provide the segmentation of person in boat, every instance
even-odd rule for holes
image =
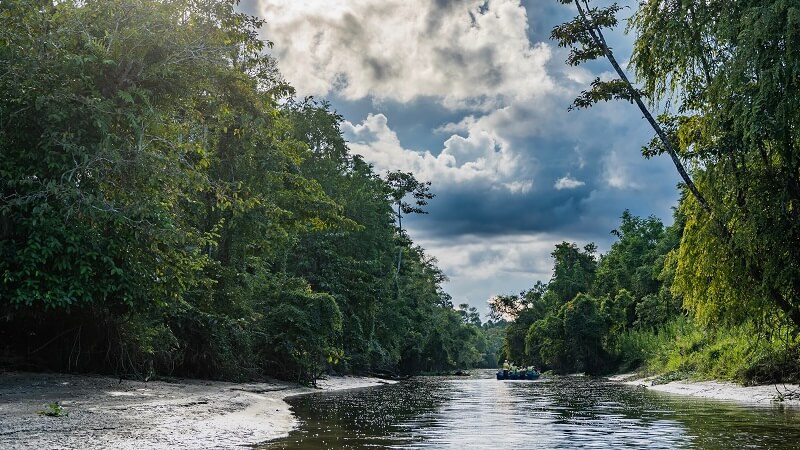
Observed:
[[[503,376],[506,377],[507,377],[511,366],[510,365],[508,360],[506,359],[503,364]]]
[[[518,379],[519,377],[519,368],[516,364],[516,363],[512,361],[511,364],[510,372],[512,380],[513,379]]]

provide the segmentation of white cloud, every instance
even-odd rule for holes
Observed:
[[[515,193],[523,193],[521,194],[527,193],[531,191],[533,187],[533,182],[530,180],[524,181],[526,180],[521,180],[517,181],[513,181],[504,185],[510,192]]]
[[[451,277],[466,278],[477,280],[490,280],[495,278],[501,273],[534,273],[549,279],[552,263],[550,255],[555,237],[545,234],[526,234],[524,235],[482,236],[471,235],[455,236],[445,241],[418,239],[426,249],[437,255],[440,267]]]
[[[616,141],[611,143],[608,149],[603,156],[603,177],[609,187],[619,190],[640,190],[649,183],[646,178],[651,176],[653,167],[657,162],[643,158],[638,154],[637,149],[620,142]]]
[[[446,289],[452,295],[455,305],[466,301],[486,312],[488,308],[487,301],[493,296],[503,294],[514,294],[531,287],[538,281],[548,282],[552,275],[553,261],[551,254],[556,243],[563,241],[575,242],[582,246],[589,243],[583,239],[567,236],[544,233],[491,236],[466,235],[454,236],[444,241],[437,239],[426,239],[422,230],[411,230],[418,237],[414,239],[423,246],[429,254],[436,255],[439,267],[447,274],[450,280],[446,285]]]
[[[489,111],[521,96],[529,97],[550,92],[555,86],[544,67],[551,56],[550,43],[531,44],[528,38],[528,20],[526,11],[519,0],[461,0],[441,1],[419,0],[260,0],[260,14],[267,19],[264,36],[275,43],[274,51],[281,71],[303,95],[328,95],[334,90],[346,99],[383,98],[407,102],[421,96],[438,97],[446,107]]]
[[[489,131],[477,128],[468,130],[464,136],[454,134],[446,140],[440,153],[436,156],[427,150],[416,151],[404,148],[395,132],[389,127],[387,118],[382,114],[369,114],[365,120],[359,124],[354,124],[348,121],[343,122],[342,129],[352,152],[362,155],[366,160],[373,164],[378,172],[397,169],[413,172],[418,179],[435,181],[438,185],[451,184],[478,183],[493,189],[504,189],[512,193],[528,193],[534,185],[508,142]]]
[[[399,169],[412,172],[421,180],[434,182],[436,193],[490,190],[494,199],[513,199],[529,203],[529,209],[550,208],[544,214],[574,216],[573,230],[599,229],[601,242],[617,224],[621,197],[628,208],[642,192],[648,192],[647,205],[666,197],[659,209],[668,212],[672,196],[656,196],[655,185],[673,186],[677,179],[665,162],[642,160],[637,149],[650,135],[636,108],[626,103],[601,103],[587,111],[566,112],[571,100],[597,76],[607,79],[612,73],[591,73],[590,66],[568,67],[561,63],[566,53],[547,42],[531,43],[528,39],[528,18],[520,0],[244,0],[248,9],[267,20],[262,36],[276,43],[273,51],[283,76],[298,89],[298,95],[335,96],[335,102],[368,99],[352,109],[364,111],[371,100],[374,112],[361,121],[343,121],[342,129],[352,151],[374,165],[377,172]],[[439,258],[441,268],[452,278],[447,287],[456,304],[466,300],[479,307],[492,295],[518,292],[550,277],[552,247],[563,240],[587,243],[561,232],[521,234],[521,225],[510,235],[476,236],[467,225],[453,234],[425,239],[425,229],[410,230],[416,241]],[[451,110],[446,123],[422,123],[434,114],[420,113],[419,130],[440,133],[443,142],[437,148],[410,149],[390,126],[393,108],[417,108],[431,100]],[[489,208],[466,220],[494,220],[501,212],[510,221],[522,221],[517,210],[501,211]],[[554,195],[549,182],[564,174],[553,186],[565,200],[563,206],[542,201]],[[588,183],[592,191],[571,191]],[[439,195],[436,204],[447,202],[445,195]],[[626,42],[612,41],[616,50]],[[441,221],[442,231],[453,225]],[[547,187],[536,183],[548,179]]]
[[[584,112],[566,113],[571,99],[594,75],[583,67],[569,67],[551,62],[553,50],[549,43],[531,43],[528,38],[528,16],[520,0],[259,0],[260,15],[266,18],[265,37],[275,42],[275,51],[280,69],[301,94],[328,95],[335,93],[347,100],[370,98],[375,105],[387,100],[410,102],[423,97],[432,97],[447,108],[467,109],[472,112],[451,123],[429,124],[434,132],[446,134],[442,148],[410,149],[403,146],[384,114],[372,114],[360,123],[344,122],[342,127],[353,151],[362,155],[380,171],[400,169],[414,172],[419,179],[434,180],[440,185],[479,182],[489,189],[502,189],[514,194],[526,194],[537,189],[536,180],[552,170],[554,157],[560,169],[582,170],[587,160],[598,159],[578,148],[593,148],[585,141],[597,139],[592,130],[600,119],[608,126],[618,126],[630,116],[617,114],[594,115],[595,123]],[[553,155],[554,149],[531,144],[530,138],[567,136],[575,140],[574,154]],[[625,189],[637,187],[625,178],[624,167],[600,167],[610,188]],[[584,182],[566,176],[554,184],[556,189],[574,189]],[[606,157],[602,164],[615,164]]]
[[[585,185],[585,182],[575,179],[568,175],[558,179],[554,185],[554,188],[558,190],[569,189],[574,189]]]

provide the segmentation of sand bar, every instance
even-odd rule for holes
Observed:
[[[771,384],[751,386],[744,386],[730,382],[718,381],[694,381],[688,380],[674,381],[664,384],[653,384],[655,377],[643,377],[635,373],[615,375],[607,378],[611,381],[637,386],[660,392],[726,401],[734,401],[739,403],[766,406],[780,404],[790,406],[800,406],[800,385],[794,384]]]
[[[140,382],[100,376],[11,372],[0,374],[0,449],[108,449],[242,448],[287,435],[297,423],[284,399],[290,396],[324,391],[370,387],[392,382],[375,378],[355,377],[333,377],[319,382],[319,389],[301,387],[296,384],[278,381],[251,383],[234,383],[198,380],[160,381]],[[47,404],[59,401],[68,416],[50,417],[36,412],[48,410]]]

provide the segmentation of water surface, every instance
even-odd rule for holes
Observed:
[[[389,386],[302,396],[288,400],[302,426],[284,439],[266,444],[264,449],[327,449],[331,448],[402,449],[529,448],[552,449],[579,448],[718,449],[800,449],[800,409],[775,406],[753,406],[670,395],[585,377],[544,378],[536,381],[496,381],[491,371],[477,371],[470,377],[422,377]]]

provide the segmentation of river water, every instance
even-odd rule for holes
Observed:
[[[655,449],[800,449],[800,409],[780,406],[752,406],[671,395],[586,377],[545,378],[535,381],[496,381],[491,371],[475,371],[471,377],[422,377],[388,386],[294,397],[289,401],[302,426],[284,439],[264,444],[263,449],[493,449],[640,448]]]

